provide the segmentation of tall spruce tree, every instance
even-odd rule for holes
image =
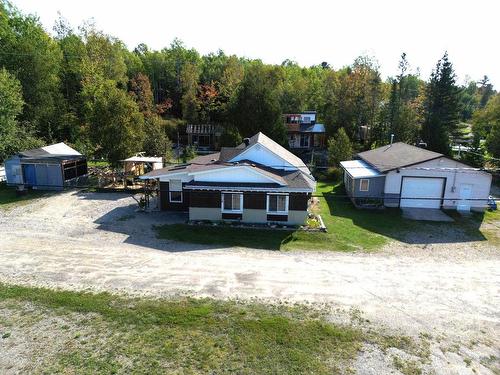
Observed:
[[[441,60],[439,60],[434,71],[432,72],[426,93],[424,121],[422,129],[422,138],[427,144],[428,149],[445,154],[450,154],[450,135],[455,131],[459,121],[460,110],[459,103],[459,90],[455,83],[456,78],[452,64],[449,60],[446,52]]]

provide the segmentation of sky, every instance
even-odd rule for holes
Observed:
[[[195,47],[202,55],[222,49],[225,53],[252,58],[259,58],[266,63],[278,64],[288,58],[306,67],[326,61],[336,69],[350,64],[361,54],[375,57],[380,65],[383,78],[396,74],[400,53],[405,52],[413,70],[419,69],[423,79],[427,79],[439,58],[447,51],[456,71],[459,84],[468,80],[478,80],[487,75],[498,91],[500,87],[500,45],[499,40],[500,0],[359,0],[350,1],[320,0],[177,0],[173,1],[135,0],[90,0],[82,1],[60,0],[10,0],[23,12],[38,15],[45,28],[50,32],[59,13],[75,27],[92,18],[98,29],[122,40],[131,49],[143,42],[153,49],[160,49],[169,45],[174,38],[180,38],[188,48]]]

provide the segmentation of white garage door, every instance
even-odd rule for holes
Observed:
[[[403,207],[428,208],[440,208],[443,189],[444,179],[438,178],[426,178],[404,177],[401,194],[401,201],[400,206]],[[430,199],[424,199],[426,198],[432,198]]]

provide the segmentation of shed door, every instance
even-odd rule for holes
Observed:
[[[429,208],[441,208],[441,199],[443,195],[444,178],[403,177],[401,195],[400,207]]]
[[[35,165],[29,164],[24,164],[23,167],[24,181],[26,185],[28,185],[32,186],[36,185],[36,172]]]

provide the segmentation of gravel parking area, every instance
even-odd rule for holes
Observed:
[[[219,248],[157,240],[151,225],[185,221],[183,214],[135,212],[137,205],[131,197],[123,194],[65,192],[34,201],[28,205],[0,213],[0,282],[80,290],[113,291],[144,295],[167,296],[182,294],[220,298],[262,299],[275,302],[281,300],[328,304],[333,310],[346,312],[359,311],[364,320],[376,325],[415,336],[427,334],[434,338],[431,348],[433,368],[436,373],[472,373],[472,368],[481,373],[491,373],[500,357],[500,248],[484,242],[430,243],[416,245],[394,242],[377,253],[295,252],[287,253],[237,248]],[[380,353],[374,353],[368,348],[360,357],[359,373],[380,373],[377,366],[381,367]],[[464,355],[471,359],[475,367],[464,362]],[[489,358],[488,366],[484,365],[484,358]]]

